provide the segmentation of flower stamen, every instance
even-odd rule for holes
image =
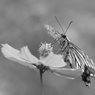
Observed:
[[[53,51],[53,48],[50,42],[49,44],[45,42],[46,43],[41,43],[40,47],[38,51],[39,51],[41,57],[45,58],[46,57]]]

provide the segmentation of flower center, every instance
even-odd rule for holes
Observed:
[[[42,65],[44,64],[40,64],[38,65],[34,64],[37,68],[38,69],[39,69],[42,74],[47,70],[49,69],[49,67]]]
[[[40,54],[40,58],[41,57],[45,58],[46,57],[52,52],[53,48],[50,42],[49,44],[47,43],[41,43],[39,50],[38,50]]]

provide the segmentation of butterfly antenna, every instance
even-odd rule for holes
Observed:
[[[54,16],[55,18],[62,30],[64,33],[64,30],[62,26],[56,16]]]
[[[73,21],[71,21],[68,26],[65,32],[64,31],[64,36],[66,33]]]

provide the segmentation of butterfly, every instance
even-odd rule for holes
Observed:
[[[86,86],[89,86],[90,82],[91,84],[90,77],[91,77],[95,78],[95,65],[92,59],[89,58],[88,55],[87,56],[85,52],[84,52],[77,46],[68,39],[66,35],[65,35],[68,29],[72,22],[72,21],[70,22],[65,32],[64,32],[63,28],[59,22],[56,16],[55,17],[58,23],[62,29],[62,31],[65,33],[62,33],[62,34],[58,32],[58,30],[47,24],[45,26],[48,31],[49,34],[54,38],[55,42],[51,44],[54,45],[57,41],[60,47],[60,52],[62,53],[64,61],[67,63],[69,63],[69,64],[71,68],[82,68],[83,70],[82,79],[86,84]]]

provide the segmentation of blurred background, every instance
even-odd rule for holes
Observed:
[[[28,45],[29,48],[32,54],[33,54],[37,57],[39,57],[38,49],[41,42],[51,42],[53,41],[52,36],[48,35],[47,31],[44,26],[45,22],[54,27],[62,33],[60,27],[54,17],[54,16],[58,16],[57,17],[64,28],[64,31],[68,25],[70,21],[74,21],[70,27],[67,33],[67,37],[75,44],[88,54],[93,60],[95,63],[95,0],[0,0],[0,44],[3,43],[7,43],[14,47],[14,48],[19,49],[24,45]],[[37,73],[33,70],[14,62],[7,60],[0,52],[0,95],[41,95],[41,87],[40,83],[39,74]],[[95,85],[95,80],[92,80],[92,84],[89,89],[85,87],[84,83],[81,79],[81,77],[79,77],[74,80],[70,80],[65,78],[59,77],[51,73],[45,71],[44,76],[44,87],[45,95],[95,95],[95,89],[94,91]]]

